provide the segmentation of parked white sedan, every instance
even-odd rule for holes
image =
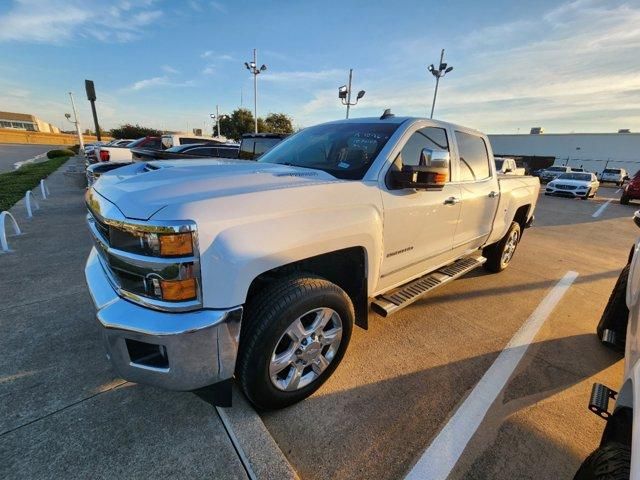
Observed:
[[[594,173],[575,173],[564,173],[546,185],[545,194],[550,195],[568,196],[573,198],[578,197],[586,200],[595,196],[599,187],[599,183]]]

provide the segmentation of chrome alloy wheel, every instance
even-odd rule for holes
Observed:
[[[508,264],[512,258],[515,252],[518,243],[519,235],[518,230],[513,230],[510,234],[504,247],[501,259],[501,264],[504,266]]]
[[[280,338],[272,354],[269,369],[269,375],[274,386],[280,390],[287,391],[296,391],[310,384],[320,376],[333,360],[340,346],[342,335],[342,321],[337,312],[330,308],[319,308],[310,311],[295,319]]]

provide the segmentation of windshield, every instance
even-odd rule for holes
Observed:
[[[303,167],[325,171],[337,178],[357,180],[362,178],[381,150],[398,127],[397,123],[336,123],[314,126],[301,131],[285,140],[264,154],[258,161],[262,163],[272,163]]]
[[[581,173],[566,173],[559,176],[558,179],[573,180],[587,181],[591,181],[591,174]]]
[[[195,148],[196,147],[207,146],[210,144],[203,143],[199,143],[197,144],[177,145],[172,147],[165,150],[167,152],[174,153],[178,153]]]
[[[501,170],[504,163],[504,160],[502,159],[495,159],[496,170]]]
[[[620,174],[621,172],[621,170],[617,169],[606,169],[602,172],[604,173],[613,174]]]
[[[551,171],[560,171],[564,172],[566,171],[566,167],[551,167],[546,170]]]

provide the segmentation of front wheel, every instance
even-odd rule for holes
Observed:
[[[521,236],[521,228],[518,222],[512,222],[511,226],[503,238],[499,242],[484,249],[483,254],[487,259],[484,265],[485,269],[491,272],[497,273],[507,268],[513,257]]]
[[[620,199],[620,204],[624,205],[628,205],[629,203],[629,197],[623,193],[623,194]]]
[[[243,323],[236,372],[241,387],[251,402],[261,410],[279,409],[300,401],[309,396],[325,382],[337,367],[343,357],[349,342],[355,315],[351,300],[341,288],[323,278],[306,274],[298,274],[273,283],[247,304],[247,314]]]
[[[591,194],[591,190],[590,190],[582,197],[580,198],[583,200],[588,200],[590,198]]]

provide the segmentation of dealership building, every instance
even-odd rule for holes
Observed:
[[[29,114],[9,112],[0,111],[0,128],[5,129],[10,129],[31,131],[49,133],[60,133],[60,129],[55,126],[43,121],[35,116]]]
[[[573,167],[581,167],[588,171],[600,173],[605,168],[624,168],[632,175],[640,169],[640,133],[631,133],[623,129],[618,133],[584,133],[552,134],[542,133],[542,129],[534,128],[531,134],[501,134],[489,135],[494,155],[515,158],[518,163],[529,171],[554,165],[567,165]]]

